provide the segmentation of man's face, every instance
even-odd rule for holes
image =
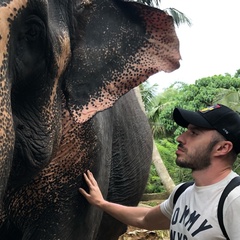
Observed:
[[[193,171],[206,169],[207,167],[211,165],[211,157],[213,148],[216,144],[218,142],[222,140],[218,133],[214,130],[205,129],[194,126],[190,124],[188,127],[187,131],[180,135],[177,139],[179,143],[178,148],[176,152],[177,157],[176,160],[176,164],[181,167],[188,168],[192,169]]]

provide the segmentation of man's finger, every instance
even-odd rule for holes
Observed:
[[[83,188],[79,188],[79,192],[85,197],[88,197],[89,195]]]
[[[88,176],[84,173],[83,174],[84,178],[87,183],[89,182]]]
[[[94,177],[91,171],[89,170],[87,171],[88,177],[88,178],[91,182],[93,186],[94,185],[98,186],[97,182]]]

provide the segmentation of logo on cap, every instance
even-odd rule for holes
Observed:
[[[209,106],[201,110],[199,110],[199,112],[204,113],[206,113],[215,109],[217,109],[221,107],[221,106],[217,104],[215,105]]]

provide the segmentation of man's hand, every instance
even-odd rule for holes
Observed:
[[[83,188],[79,188],[80,193],[85,197],[90,204],[94,205],[99,206],[105,201],[103,197],[100,189],[97,182],[94,177],[92,173],[88,170],[87,173],[84,173],[84,177],[87,184],[89,188],[89,193],[86,192]]]
[[[170,224],[170,220],[163,214],[160,207],[156,206],[152,208],[146,207],[132,207],[110,202],[104,199],[98,185],[93,175],[89,170],[87,173],[84,173],[84,177],[89,188],[89,194],[83,188],[79,188],[80,193],[86,198],[89,203],[98,207],[118,220],[124,223],[124,224],[146,229],[150,230],[159,229],[169,229]]]

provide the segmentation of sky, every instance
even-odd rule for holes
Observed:
[[[240,68],[240,13],[239,15],[240,4],[240,0],[174,0],[161,0],[161,9],[172,7],[177,9],[182,12],[191,20],[192,24],[190,27],[186,24],[176,27],[176,32],[180,42],[180,52],[182,60],[180,62],[180,68],[171,73],[159,72],[148,79],[151,84],[158,83],[160,92],[176,81],[181,81],[190,84],[195,82],[195,80],[210,76],[228,73],[232,75]]]

